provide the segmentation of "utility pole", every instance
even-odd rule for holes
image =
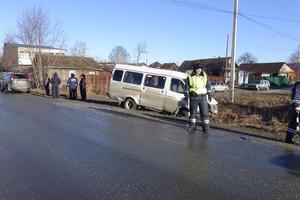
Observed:
[[[236,44],[236,39],[237,25],[238,7],[238,0],[235,0],[234,9],[233,25],[232,42],[231,62],[231,70],[230,85],[231,89],[229,99],[231,103],[234,103],[234,95],[235,77],[235,62]]]
[[[228,48],[229,34],[227,34],[226,48],[226,52],[225,65],[225,80],[224,78],[225,84],[227,83],[228,71]]]

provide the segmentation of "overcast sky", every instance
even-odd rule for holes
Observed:
[[[88,50],[88,55],[103,60],[107,60],[109,54],[115,46],[120,45],[127,49],[134,60],[133,52],[139,41],[144,40],[147,44],[148,54],[139,59],[150,64],[156,61],[163,62],[175,62],[180,63],[186,60],[225,56],[226,50],[226,38],[229,33],[229,46],[231,47],[232,28],[234,0],[84,0],[21,0],[1,1],[0,24],[0,38],[4,39],[6,33],[14,31],[17,22],[23,11],[36,5],[42,7],[50,16],[54,20],[60,21],[66,31],[68,48],[72,47],[76,40],[86,42]],[[248,50],[261,62],[286,61],[300,43],[300,0],[239,0],[239,10],[243,16],[239,16],[238,21],[237,46],[237,57]]]

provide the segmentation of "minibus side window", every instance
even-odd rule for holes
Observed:
[[[170,91],[172,91],[178,93],[184,94],[185,87],[184,82],[178,79],[172,78],[171,81],[170,87]]]
[[[122,80],[123,72],[122,70],[116,70],[114,71],[113,80],[116,81],[121,81]]]
[[[124,80],[122,80],[126,83],[134,84],[136,85],[140,85],[142,81],[143,75],[142,73],[139,73],[126,71],[124,76]]]
[[[163,89],[165,86],[166,77],[160,76],[151,75],[147,75],[145,79],[144,86],[156,88],[161,89]]]

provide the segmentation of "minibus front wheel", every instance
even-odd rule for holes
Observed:
[[[124,107],[129,110],[135,110],[137,108],[137,104],[135,102],[132,98],[127,98],[124,102]]]

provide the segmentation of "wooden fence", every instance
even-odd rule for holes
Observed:
[[[111,76],[110,73],[108,73],[104,72],[99,75],[88,75],[86,76],[87,84],[87,92],[99,95],[104,95],[108,94],[109,90],[109,84]]]

